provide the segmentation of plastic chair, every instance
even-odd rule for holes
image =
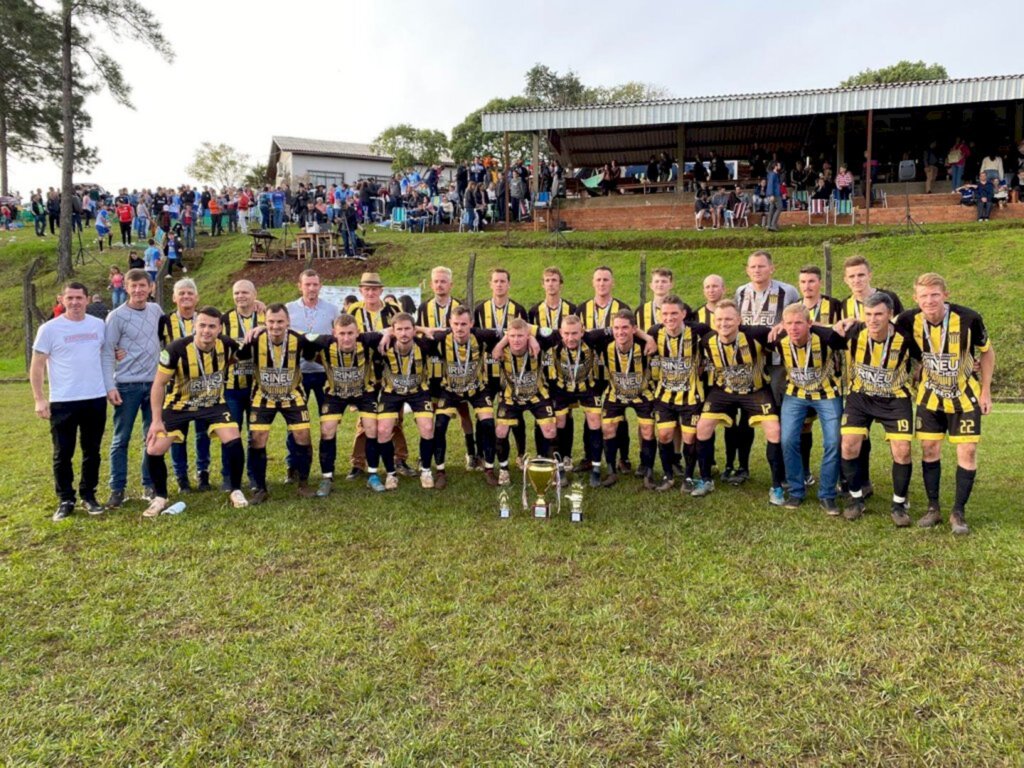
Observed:
[[[394,229],[405,230],[407,227],[407,220],[406,209],[401,206],[396,206],[392,211],[390,222],[383,222],[387,224],[389,229]]]
[[[749,228],[749,216],[746,203],[740,202],[735,205],[733,209],[725,211],[725,225],[730,228],[735,228],[737,220],[743,222],[743,226]]]

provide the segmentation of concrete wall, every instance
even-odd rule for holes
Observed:
[[[344,175],[344,182],[352,184],[359,180],[362,174],[375,176],[379,181],[388,178],[391,173],[390,161],[382,161],[352,158],[327,157],[281,152],[279,166],[286,173],[290,174],[293,186],[306,175],[316,171]],[[282,180],[280,173],[276,179]]]

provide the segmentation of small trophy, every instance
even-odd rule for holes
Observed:
[[[506,519],[510,518],[510,505],[507,491],[503,488],[499,494],[499,519]]]
[[[583,491],[583,484],[579,481],[573,482],[569,491],[566,496],[570,503],[570,520],[574,523],[580,523],[583,519],[582,511]]]
[[[557,482],[557,472],[560,462],[555,459],[524,456],[524,469],[523,502],[524,509],[532,508],[534,517],[540,519],[546,519],[550,517],[549,506],[545,498],[546,490]],[[532,486],[537,495],[532,505],[528,504],[527,491],[527,483]],[[560,490],[557,497],[560,509]]]

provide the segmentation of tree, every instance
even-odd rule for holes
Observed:
[[[563,76],[545,65],[538,63],[525,74],[526,86],[524,90],[524,96],[535,104],[560,107],[581,105],[591,103],[589,92],[572,69]]]
[[[949,75],[945,67],[939,64],[928,65],[923,61],[911,62],[904,59],[893,65],[875,70],[867,69],[841,82],[839,87],[850,87],[881,84],[926,81],[948,79]]]
[[[371,150],[376,153],[393,157],[392,168],[396,171],[406,170],[418,165],[433,165],[439,163],[448,150],[447,137],[442,131],[416,128],[409,124],[400,124],[387,128],[378,135],[371,144]]]
[[[63,141],[61,210],[57,276],[62,283],[73,274],[71,251],[72,187],[76,155],[75,108],[76,100],[93,91],[105,87],[120,105],[132,108],[131,87],[125,79],[120,66],[94,39],[90,31],[94,28],[115,40],[129,38],[147,45],[168,61],[173,61],[173,53],[155,17],[136,0],[61,0],[59,15],[60,44],[61,120],[61,134]]]
[[[528,107],[535,105],[526,96],[514,96],[510,98],[497,98],[471,113],[460,123],[453,128],[450,147],[452,158],[457,162],[468,161],[477,156],[487,156],[502,157],[503,147],[503,136],[498,133],[483,133],[481,119],[484,113],[497,112]],[[510,154],[524,156],[529,154],[531,141],[530,136],[522,132],[509,135]]]
[[[656,100],[670,98],[671,95],[667,89],[653,84],[636,81],[629,81],[620,85],[608,87],[598,86],[590,90],[594,103],[599,104]]]
[[[246,171],[242,183],[246,188],[259,189],[270,181],[270,172],[269,165],[261,163],[257,163],[250,166]]]
[[[222,143],[215,145],[204,141],[195,152],[193,160],[186,168],[186,172],[201,183],[222,187],[233,187],[238,185],[248,171],[249,157]]]

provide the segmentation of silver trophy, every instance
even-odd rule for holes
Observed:
[[[573,482],[568,493],[565,496],[570,503],[570,521],[574,523],[580,523],[583,519],[582,507],[583,495],[583,485],[579,480]]]
[[[499,494],[499,519],[506,519],[510,518],[510,506],[508,492],[504,489],[502,489]]]

